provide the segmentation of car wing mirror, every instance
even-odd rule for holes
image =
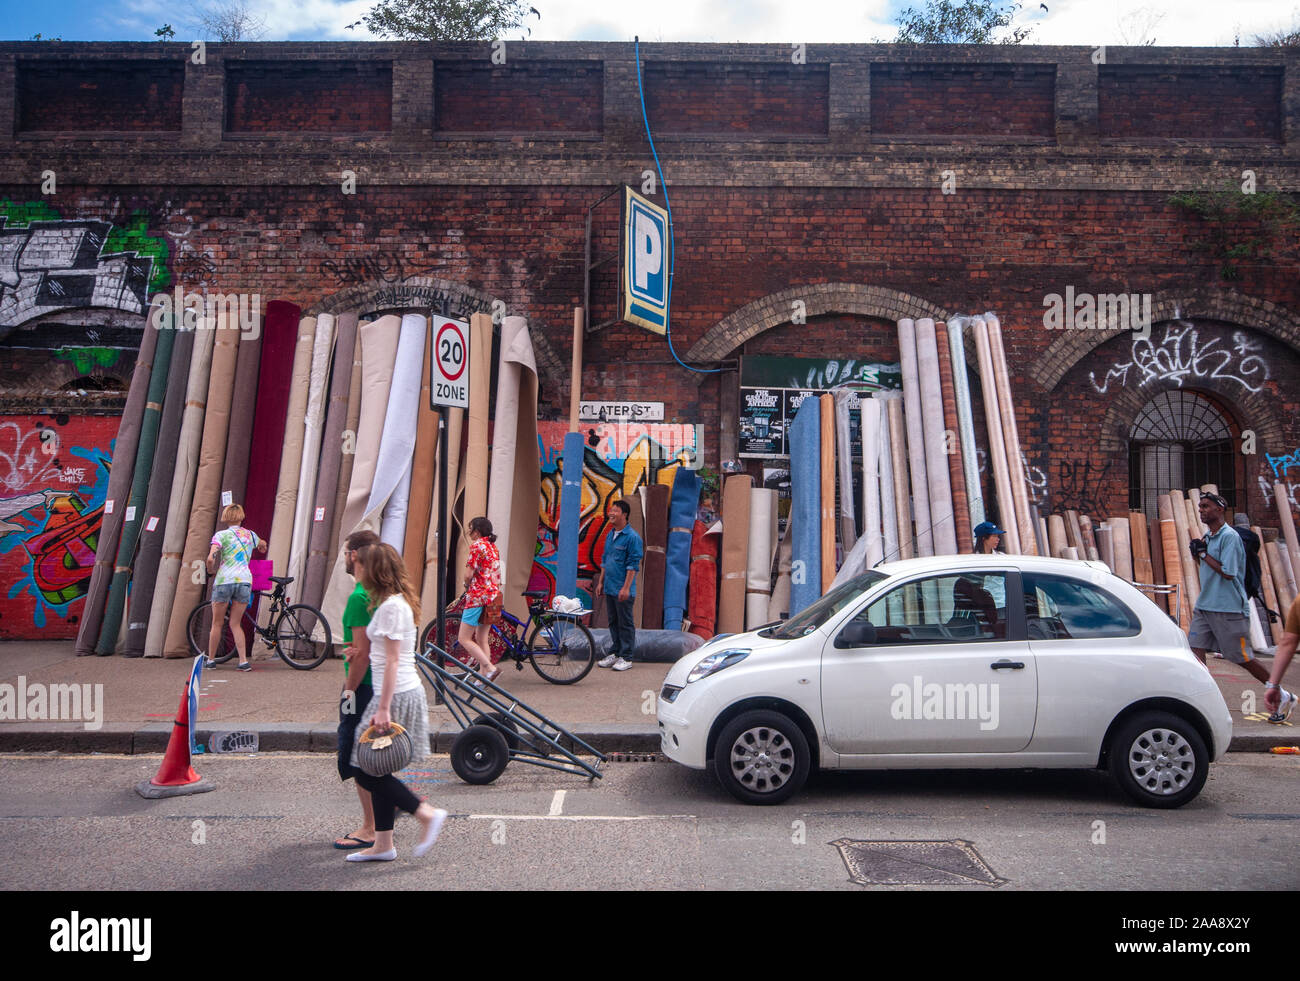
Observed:
[[[876,645],[877,640],[876,627],[868,621],[860,621],[854,620],[845,626],[838,635],[835,644],[836,648],[853,648]]]

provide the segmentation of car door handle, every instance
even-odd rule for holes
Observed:
[[[989,666],[994,670],[1011,669],[1024,669],[1025,665],[1024,662],[1015,662],[1003,660],[994,663]]]

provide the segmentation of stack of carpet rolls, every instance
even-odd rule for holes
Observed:
[[[1158,587],[1150,590],[1153,599],[1186,630],[1201,587],[1198,563],[1189,550],[1190,539],[1203,537],[1209,530],[1200,521],[1199,502],[1202,493],[1218,493],[1216,485],[1208,484],[1185,491],[1176,489],[1158,496],[1158,519],[1152,522],[1141,510],[1095,522],[1087,515],[1071,509],[1039,519],[1042,536],[1048,541],[1050,555],[1063,558],[1100,560],[1116,575],[1141,587]],[[1300,567],[1300,555],[1295,528],[1284,485],[1277,485],[1279,529],[1251,525],[1251,529],[1260,539],[1261,592],[1266,609],[1285,612],[1298,595],[1296,574]],[[1253,606],[1250,611],[1252,644],[1256,650],[1266,650],[1281,640],[1282,624],[1260,616]]]
[[[117,439],[92,577],[76,645],[78,653],[189,657],[186,627],[191,610],[207,596],[204,561],[225,504],[242,504],[246,527],[266,540],[275,575],[293,576],[288,599],[320,607],[338,645],[342,610],[352,586],[340,545],[354,530],[371,529],[401,553],[429,620],[438,590],[436,539],[441,505],[436,493],[438,412],[430,407],[429,319],[421,315],[385,316],[367,323],[350,314],[306,316],[292,303],[271,300],[255,330],[222,318],[185,331],[164,315],[149,317]],[[502,324],[496,405],[488,406],[494,329],[491,316],[475,314],[470,322],[470,407],[446,409],[454,568],[463,568],[468,546],[464,526],[473,516],[488,515],[498,535],[508,609],[523,614],[521,593],[527,586],[535,553],[540,475],[536,427],[537,376],[529,329],[524,318],[507,317]],[[489,420],[496,418],[489,472]],[[449,599],[458,593],[458,579],[448,583]]]

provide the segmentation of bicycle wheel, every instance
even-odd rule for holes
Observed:
[[[444,670],[456,677],[463,677],[468,673],[464,670],[466,665],[472,663],[472,658],[456,640],[460,625],[460,617],[448,614],[445,618],[446,634],[450,639],[450,643],[445,650],[438,647],[435,642],[437,621],[433,620],[423,628],[419,641],[419,651]]]
[[[284,661],[295,669],[310,670],[322,663],[333,652],[332,637],[328,623],[318,610],[306,604],[296,604],[286,608],[276,621],[275,632],[277,652]]]
[[[213,652],[208,650],[210,644],[212,623],[212,602],[208,601],[202,603],[191,612],[187,625],[187,637],[191,655],[207,654],[209,658],[218,664],[226,662],[236,655],[237,651],[229,621],[229,606],[226,615],[217,650]]]
[[[533,667],[540,676],[550,683],[560,685],[574,684],[587,675],[596,662],[596,647],[589,630],[576,620],[561,616],[555,616],[537,624],[529,636],[526,647]]]

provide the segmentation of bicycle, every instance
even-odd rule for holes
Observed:
[[[276,588],[270,593],[255,590],[255,596],[270,596],[271,602],[266,628],[258,625],[249,608],[243,612],[242,625],[247,642],[246,649],[251,653],[253,636],[257,635],[266,647],[275,651],[282,660],[295,669],[310,670],[320,665],[333,651],[332,636],[328,622],[320,611],[307,604],[286,604],[286,588],[294,578],[271,576]],[[190,614],[187,624],[187,636],[192,655],[204,654],[210,641],[212,622],[212,601],[208,600],[198,605]],[[219,650],[207,654],[214,664],[224,663],[237,654],[227,606]]]
[[[596,645],[587,627],[579,621],[578,615],[561,613],[547,609],[544,603],[547,593],[543,591],[525,591],[522,595],[528,599],[529,618],[524,622],[503,609],[500,624],[492,626],[489,641],[490,647],[501,651],[500,663],[512,659],[519,671],[527,660],[541,678],[552,684],[569,685],[578,682],[588,674],[596,662]],[[456,640],[460,624],[460,615],[448,613],[445,617],[447,636],[446,654],[433,643],[437,620],[425,626],[420,635],[420,649],[426,657],[459,677],[466,673],[456,671],[457,666],[473,665],[473,659]],[[521,644],[518,638],[526,635],[527,639]]]

